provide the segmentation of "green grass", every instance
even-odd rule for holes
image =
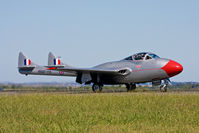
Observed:
[[[16,94],[18,95],[10,94],[0,94],[0,132],[10,133],[17,132],[74,132],[78,133],[83,132],[100,132],[104,133],[109,132],[119,133],[128,132],[130,133],[135,132],[149,132],[153,133],[155,132],[159,133],[164,132],[174,132],[185,133],[189,132],[191,133],[199,131],[199,94],[195,93],[134,93],[88,94],[73,94],[71,95],[63,93],[36,93],[32,94]]]

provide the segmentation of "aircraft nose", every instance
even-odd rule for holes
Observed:
[[[172,60],[171,60],[163,67],[162,68],[167,74],[169,77],[172,77],[182,72],[183,70],[183,66],[180,64]]]

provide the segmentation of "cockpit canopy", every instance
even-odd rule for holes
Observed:
[[[136,61],[141,60],[149,60],[150,59],[161,58],[155,54],[151,53],[143,52],[142,53],[138,53],[132,56],[130,56],[124,59],[125,60],[138,60]]]

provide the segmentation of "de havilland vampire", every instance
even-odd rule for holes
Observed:
[[[64,76],[71,76],[76,77],[76,82],[83,84],[93,84],[92,89],[94,92],[98,92],[102,91],[103,85],[114,85],[125,84],[128,92],[129,91],[136,89],[136,84],[141,83],[152,82],[152,85],[160,86],[160,91],[166,92],[169,81],[169,78],[181,73],[183,69],[182,65],[174,61],[169,59],[161,58],[155,54],[147,52],[138,53],[121,60],[101,64],[91,68],[79,68],[70,66],[61,62],[59,58],[55,57],[50,51],[48,58],[48,66],[40,66],[34,63],[28,58],[24,56],[22,52],[19,52],[18,67],[19,73],[27,75],[41,75]]]

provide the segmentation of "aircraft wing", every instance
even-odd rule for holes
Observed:
[[[104,68],[105,69],[99,68],[82,68],[66,67],[53,67],[48,69],[54,70],[66,72],[77,73],[77,74],[80,73],[89,73],[104,74],[112,74],[125,75],[129,73],[130,71],[131,73],[131,69],[127,68],[114,69],[113,67],[113,69],[109,68],[110,69]]]
[[[102,69],[89,68],[91,69],[84,68],[58,68],[57,70],[69,72],[73,71],[74,72],[78,72],[76,73],[80,72],[84,72],[99,73],[117,73],[117,70],[114,70]]]

